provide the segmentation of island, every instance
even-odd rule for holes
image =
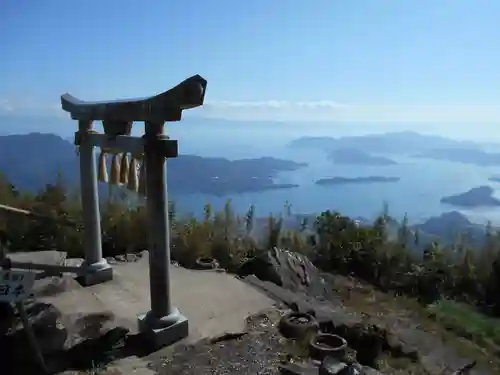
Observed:
[[[493,176],[495,177],[490,177],[488,180],[492,182],[495,182],[500,183],[500,177],[497,177]]]
[[[365,177],[356,177],[352,178],[344,177],[337,177],[320,179],[315,182],[318,185],[334,185],[355,184],[378,183],[398,182],[401,179],[398,177],[371,176]]]
[[[424,158],[436,160],[443,160],[453,162],[477,165],[478,166],[491,166],[500,165],[500,153],[493,153],[484,151],[478,145],[477,147],[455,148],[444,148],[434,149],[413,155],[414,158]]]
[[[413,131],[401,131],[399,132],[391,132],[385,133],[344,136],[337,138],[323,136],[305,137],[298,138],[289,143],[288,147],[295,149],[308,149],[329,152],[334,149],[345,148],[350,148],[376,154],[411,155],[425,152],[436,149],[451,149],[455,148],[466,149],[480,148],[482,144],[477,143],[470,141],[462,141],[445,138],[439,136],[424,134],[420,134]]]
[[[167,163],[167,173],[168,191],[177,194],[186,194],[199,193],[220,196],[237,193],[296,188],[296,184],[275,184],[274,179],[279,172],[290,172],[305,167],[307,163],[299,163],[294,161],[269,157],[246,159],[230,160],[225,158],[207,157],[183,154],[176,158],[169,159]],[[75,146],[66,140],[53,134],[29,133],[31,134],[0,136],[0,170],[13,184],[16,188],[35,193],[46,185],[57,181],[58,175],[62,178],[69,189],[78,188],[79,184],[79,162],[75,152]],[[106,197],[109,191],[109,185],[100,182],[99,191],[101,197]],[[126,187],[116,187],[126,192]]]
[[[492,196],[494,191],[494,189],[488,186],[481,186],[470,189],[466,192],[455,195],[448,196],[441,199],[441,203],[449,204],[454,206],[466,208],[483,207],[496,207],[500,206],[500,200]]]
[[[275,184],[274,179],[278,172],[289,171],[294,171],[307,165],[306,163],[298,163],[293,161],[268,157],[264,157],[252,159],[242,159],[232,160],[221,158],[202,157],[193,155],[180,155],[179,157],[169,160],[167,179],[169,191],[185,194],[190,193],[201,193],[221,196],[230,194],[271,190],[297,188],[297,184]]]
[[[385,166],[398,164],[395,161],[385,157],[371,155],[365,152],[358,149],[350,148],[342,148],[331,151],[328,155],[328,158],[338,164],[345,164],[368,165]]]

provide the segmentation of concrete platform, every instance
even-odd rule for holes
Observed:
[[[138,316],[150,310],[149,273],[148,255],[147,251],[138,261],[113,264],[113,280],[100,284],[84,287],[77,282],[72,274],[64,274],[63,278],[53,277],[36,280],[34,290],[38,302],[52,304],[62,314],[60,319],[67,332],[66,347],[71,347],[86,337],[96,336],[98,332],[119,326],[128,328],[131,334],[138,333]],[[275,302],[252,286],[230,275],[213,271],[198,271],[172,266],[170,270],[171,282],[172,304],[188,319],[189,331],[188,337],[180,342],[189,343],[208,337],[214,337],[230,332],[238,332],[245,329],[245,321],[247,317],[272,307]],[[65,252],[48,251],[40,252],[20,253],[12,256],[12,260],[59,265],[79,266],[83,259],[66,259]],[[156,373],[148,368],[147,358],[141,359],[134,355],[112,361],[109,365],[118,369],[124,374],[151,375]],[[151,359],[161,355],[162,350],[151,354]]]
[[[275,302],[262,293],[231,275],[210,271],[195,271],[177,267],[171,267],[171,284],[172,302],[189,321],[189,340],[197,341],[202,338],[215,336],[244,329],[246,317],[272,307]],[[114,317],[115,324],[126,327],[133,333],[138,332],[137,316],[148,311],[150,307],[148,260],[147,255],[136,262],[113,264],[114,278],[108,282],[84,288],[75,283],[67,290],[52,296],[39,297],[40,302],[51,303],[65,315],[69,316],[93,313],[111,313]]]

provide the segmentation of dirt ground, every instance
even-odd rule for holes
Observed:
[[[413,300],[380,292],[373,287],[353,278],[337,276],[329,276],[324,285],[331,290],[329,300],[316,302],[328,304],[336,310],[342,310],[342,314],[351,314],[364,321],[398,332],[408,330],[413,345],[420,346],[419,351],[425,354],[422,358],[416,358],[409,353],[397,353],[392,350],[384,350],[377,360],[376,366],[381,373],[396,375],[410,374],[441,375],[450,374],[462,365],[458,363],[457,356],[478,361],[478,368],[487,369],[489,372],[474,372],[470,374],[500,374],[500,356],[494,347],[489,347],[458,336],[453,330],[447,329],[431,317],[426,309]],[[277,307],[268,309],[247,319],[247,326],[245,330],[228,336],[206,339],[193,343],[181,343],[141,357],[140,363],[144,364],[141,374],[178,375],[256,374],[265,375],[280,374],[280,365],[291,362],[308,365],[310,361],[306,348],[302,345],[284,338],[278,333],[277,324],[284,313],[291,310],[282,303],[277,302]],[[64,373],[74,375],[128,375],[112,359],[96,368]],[[440,347],[451,350],[457,354],[448,358],[447,350],[439,351]],[[299,294],[280,288],[296,298]],[[434,364],[446,362],[445,367]],[[272,288],[281,289],[273,283]],[[438,362],[433,357],[440,357]],[[303,295],[304,299],[312,299]]]
[[[229,340],[217,342],[206,340],[196,344],[174,348],[167,354],[154,360],[154,368],[160,375],[173,374],[185,375],[198,374],[259,374],[264,375],[279,374],[279,366],[285,362],[308,363],[307,351],[302,346],[281,337],[277,331],[276,326],[285,309],[274,309],[249,319],[248,333]],[[499,357],[470,341],[460,338],[431,319],[415,301],[378,292],[372,287],[350,278],[336,277],[335,291],[342,301],[343,307],[354,314],[365,316],[367,320],[376,319],[381,326],[397,325],[415,328],[430,334],[446,346],[463,356],[477,361],[479,367],[489,370],[491,374],[500,373]],[[445,375],[450,374],[461,366],[451,358],[447,366],[439,368],[432,365],[432,357],[426,363],[411,356],[384,350],[377,363],[377,368],[381,373],[391,375],[415,374],[430,375]]]

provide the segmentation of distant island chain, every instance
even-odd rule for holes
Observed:
[[[318,185],[334,185],[355,184],[378,183],[398,182],[401,179],[398,177],[371,176],[366,177],[356,177],[352,178],[344,177],[336,177],[320,179],[315,182]]]

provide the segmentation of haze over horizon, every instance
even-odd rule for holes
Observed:
[[[429,0],[399,2],[367,0],[357,2],[317,0],[308,3],[292,0],[283,3],[258,0],[248,3],[225,0],[169,2],[150,0],[123,3],[116,0],[101,2],[90,0],[82,3],[53,1],[33,2],[8,0],[3,2],[0,17],[0,44],[6,57],[0,61],[0,112],[3,133],[13,133],[23,128],[20,123],[39,118],[39,125],[28,127],[31,131],[58,131],[66,128],[67,116],[60,108],[59,97],[65,91],[83,99],[94,100],[146,96],[161,92],[195,73],[203,76],[209,81],[205,106],[185,116],[256,122],[282,121],[290,124],[287,132],[295,126],[298,133],[343,134],[409,130],[475,140],[499,140],[494,130],[500,119],[500,50],[494,46],[500,35],[496,20],[500,4],[492,0],[443,0],[438,2]],[[293,123],[308,121],[308,127]]]

